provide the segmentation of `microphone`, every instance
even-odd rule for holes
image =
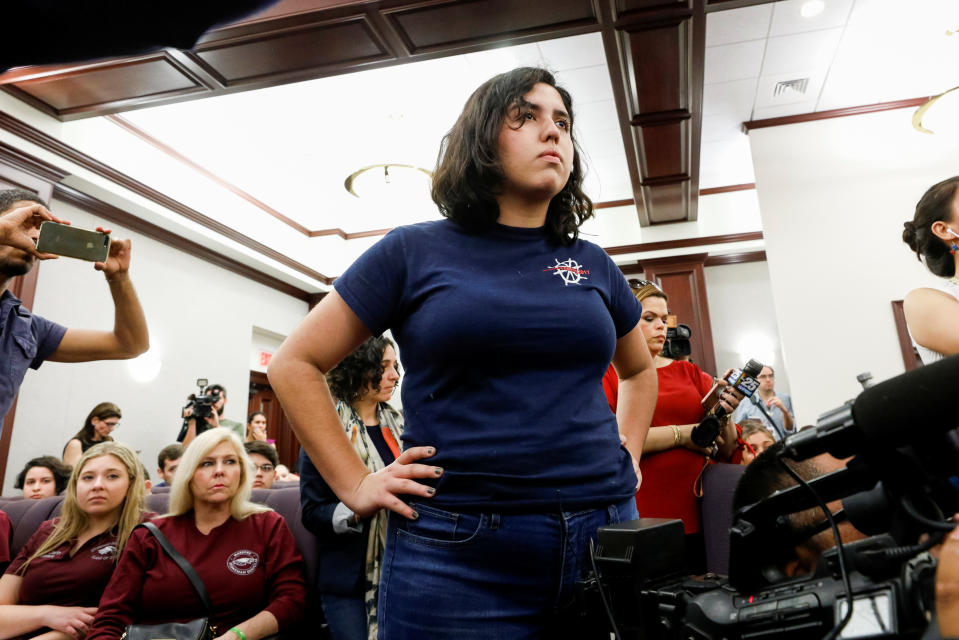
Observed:
[[[755,360],[750,359],[741,371],[735,369],[726,380],[729,384],[729,390],[741,401],[745,398],[751,397],[758,388],[759,384],[756,378],[762,370],[764,365]],[[721,430],[721,420],[728,413],[718,400],[715,405],[698,425],[693,428],[690,436],[692,443],[704,448],[710,446],[719,434]]]
[[[849,456],[858,451],[863,440],[879,444],[891,448],[945,433],[959,426],[959,418],[951,411],[959,385],[959,354],[905,373],[869,387],[861,392],[854,401],[820,416],[816,426],[787,437],[782,455],[799,461],[826,452],[840,458]]]

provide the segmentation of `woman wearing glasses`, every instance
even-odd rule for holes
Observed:
[[[700,494],[699,478],[704,466],[714,457],[721,460],[738,462],[741,457],[735,425],[727,419],[714,449],[703,449],[692,442],[691,433],[706,414],[700,401],[708,394],[715,380],[691,362],[673,360],[662,355],[666,338],[668,309],[667,296],[655,283],[643,280],[631,280],[630,285],[635,296],[642,303],[642,313],[639,324],[655,365],[658,379],[658,396],[649,431],[645,440],[640,465],[643,481],[636,495],[637,506],[641,517],[682,519],[687,537],[687,554],[692,570],[702,569],[705,564],[705,553],[700,526],[697,499]],[[729,416],[738,405],[738,401],[730,394],[724,394],[721,401]],[[611,406],[615,412],[616,396],[607,373],[604,383]]]
[[[376,639],[376,619],[377,589],[386,532],[386,513],[382,510],[367,518],[359,518],[337,498],[305,454],[301,453],[301,499],[304,525],[318,537],[321,543],[318,585],[327,622],[334,640]],[[399,454],[399,443],[403,428],[403,416],[387,404],[400,380],[399,364],[393,342],[385,337],[371,337],[331,371],[327,378],[343,428],[357,454],[372,473],[393,462]]]
[[[94,407],[85,420],[84,425],[65,446],[63,453],[63,462],[72,467],[88,449],[98,443],[113,440],[110,434],[118,427],[122,415],[119,407],[115,404],[108,402],[103,402]]]

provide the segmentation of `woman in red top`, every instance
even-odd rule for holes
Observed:
[[[151,514],[144,514],[144,482],[142,467],[133,451],[127,446],[113,442],[105,442],[90,448],[81,456],[70,477],[60,519],[44,522],[19,553],[0,580],[0,638],[41,638],[45,640],[65,640],[82,636],[93,621],[97,604],[114,570],[116,559],[137,524]]]
[[[661,355],[666,338],[667,296],[656,284],[646,281],[630,280],[634,295],[642,304],[642,314],[639,324],[654,360],[658,378],[658,393],[656,407],[644,445],[640,464],[642,483],[637,494],[637,506],[641,517],[682,519],[687,537],[687,557],[693,570],[704,569],[705,559],[697,499],[700,492],[698,480],[705,464],[710,463],[709,451],[691,443],[691,432],[706,415],[701,402],[713,386],[715,379],[691,362],[672,360]],[[736,426],[728,419],[717,441],[719,460],[739,460]],[[730,415],[739,402],[730,394],[724,394],[722,402]],[[604,383],[611,407],[615,407],[615,390],[611,394],[612,385],[604,377]]]
[[[303,561],[284,518],[267,507],[250,502],[252,465],[238,436],[226,427],[208,429],[191,443],[181,459],[172,485],[168,515],[153,521],[176,549],[191,565],[204,583],[212,604],[211,620],[221,640],[257,640],[288,629],[303,618],[306,596]],[[87,640],[117,640],[129,624],[153,624],[191,620],[208,615],[187,577],[146,529],[135,530],[102,597],[96,619]]]

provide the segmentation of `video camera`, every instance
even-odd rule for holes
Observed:
[[[190,419],[196,419],[196,430],[197,436],[206,429],[206,418],[210,418],[215,410],[214,406],[222,394],[222,390],[215,386],[210,390],[208,379],[200,378],[196,380],[199,393],[189,395],[187,404],[181,410],[181,416],[183,420],[177,441],[182,442],[188,431]]]
[[[959,422],[949,408],[959,374],[958,355],[868,387],[853,401],[822,415],[815,426],[789,436],[781,445],[778,462],[785,468],[788,460],[802,461],[827,452],[839,458],[853,457],[844,468],[775,493],[737,511],[730,529],[730,574],[728,579],[716,576],[684,577],[681,551],[684,531],[680,521],[647,519],[599,529],[594,557],[596,572],[580,585],[588,608],[601,599],[607,617],[615,623],[618,638],[705,640],[880,637],[917,638],[924,633],[934,610],[935,560],[927,553],[954,525],[947,517],[959,510]],[[789,579],[783,571],[784,553],[798,542],[790,516],[835,500],[842,500],[842,516],[868,538],[823,551],[814,574]]]
[[[670,359],[677,360],[691,354],[691,346],[690,342],[691,334],[691,328],[685,324],[673,324],[667,327],[666,339],[661,352],[662,356]],[[676,317],[670,316],[670,320],[674,323]]]

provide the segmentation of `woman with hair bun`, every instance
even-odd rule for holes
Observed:
[[[919,288],[910,292],[904,300],[903,308],[909,332],[923,363],[928,364],[959,352],[959,279],[956,274],[959,263],[959,175],[939,182],[928,189],[917,204],[914,219],[904,223],[903,239],[932,273],[944,279],[939,288]]]

